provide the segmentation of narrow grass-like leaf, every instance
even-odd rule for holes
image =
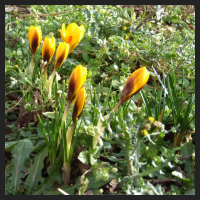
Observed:
[[[162,86],[165,90],[166,94],[168,94],[167,88],[165,86],[162,82],[160,78],[160,74],[159,76],[156,71],[152,65],[152,69],[153,68],[155,74],[156,74],[157,77]]]
[[[104,115],[105,111],[109,101],[109,97],[111,92],[112,87],[112,83],[111,81],[110,89],[108,94],[104,101],[103,106],[103,110],[102,114]]]
[[[151,110],[149,104],[149,103],[143,91],[141,89],[140,93],[142,97],[146,110],[148,118],[150,116],[152,116]]]
[[[42,130],[42,134],[43,133],[46,144],[49,151],[50,154],[49,146],[49,143],[46,132],[44,128],[43,124],[39,115],[37,113],[38,119]]]
[[[155,93],[155,119],[158,120],[158,106],[157,95],[157,91],[155,90],[154,89]]]
[[[191,113],[192,106],[195,99],[195,94],[193,94],[189,101],[189,102],[186,109],[184,113],[184,116],[181,128],[181,133],[187,130],[187,128],[189,125],[188,126],[190,111]]]
[[[59,114],[60,114],[59,119],[59,121],[61,121],[63,114],[64,109],[65,97],[64,93],[65,89],[65,80],[63,80],[62,85],[62,91],[61,100]]]
[[[183,91],[184,83],[183,85],[184,81],[184,70],[183,68],[182,75],[182,79],[181,92],[181,101],[183,101]],[[182,103],[180,110],[181,113],[183,113],[183,105]]]

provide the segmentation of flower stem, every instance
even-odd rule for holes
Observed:
[[[75,126],[75,121],[74,121],[71,128],[69,132],[67,132],[67,137],[66,135],[67,141],[67,150],[66,148],[67,152],[66,151],[67,154],[67,158],[69,161],[69,156],[71,144],[73,134]]]
[[[44,68],[44,87],[46,85],[47,75],[47,70],[48,64],[46,64]]]
[[[29,71],[31,79],[32,79],[34,67],[34,62],[33,64],[34,58],[34,53],[32,53],[30,66],[30,70]]]
[[[114,113],[123,102],[122,99],[120,99],[116,106],[112,109],[112,110]]]
[[[49,83],[48,90],[49,88],[48,99],[52,98],[51,97],[51,92],[53,79],[54,77],[56,72],[56,68],[54,68],[54,70],[52,74],[49,78]]]
[[[66,105],[62,119],[62,123],[64,123],[66,119],[67,114],[71,103],[73,101],[69,100],[68,99],[67,105]]]
[[[65,185],[69,185],[70,177],[71,164],[69,163],[63,163],[63,169],[62,167],[63,171],[63,174],[62,179],[63,177],[63,182]]]
[[[61,124],[64,123],[65,123],[66,118],[70,105],[72,101],[70,100],[68,100],[67,105],[66,105],[64,113],[62,119]],[[57,145],[57,150],[59,147],[60,141],[62,137],[61,136],[61,127],[60,125],[59,134]]]
[[[130,160],[130,152],[131,154],[130,149],[130,138],[129,134],[125,131],[126,143],[126,149],[127,157],[126,155],[127,161],[129,174],[132,175],[133,175],[133,162],[134,161]]]

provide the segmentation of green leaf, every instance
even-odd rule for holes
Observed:
[[[34,152],[38,150],[41,150],[46,144],[45,140],[40,140],[42,141],[38,141],[40,142],[36,144],[36,147],[35,145],[32,151],[33,152]]]
[[[43,112],[42,114],[47,117],[53,119],[55,119],[55,111],[53,112]],[[58,117],[58,116],[57,115],[57,117]]]
[[[34,185],[38,184],[39,180],[40,181],[42,173],[43,163],[44,158],[48,155],[48,150],[46,145],[40,152],[40,153],[37,154],[34,159],[34,163],[31,167],[31,168],[28,169],[29,173],[28,177],[26,181],[26,185],[27,183],[30,187],[29,192],[29,194],[31,190]]]
[[[181,156],[183,156],[183,157],[192,155],[193,151],[194,149],[195,151],[195,145],[191,143],[187,142],[186,142],[182,144],[180,148],[181,148],[180,151]],[[185,166],[184,170],[186,171],[189,178],[192,177],[192,167],[193,163],[192,158],[186,158],[188,159],[184,159]]]
[[[87,54],[83,53],[83,58],[87,63],[89,60],[89,56]]]
[[[5,58],[6,56],[9,60],[12,56],[12,54],[11,56],[12,52],[9,48],[5,48]]]
[[[182,133],[185,132],[192,121],[193,120],[189,120],[192,119],[194,116],[190,118],[189,118],[192,108],[195,98],[195,94],[193,94],[193,95],[190,99],[186,109],[184,113],[184,117],[181,126],[182,124],[180,132]]]
[[[84,164],[88,164],[88,151],[86,150],[87,151],[83,151],[79,153],[78,159]]]
[[[19,141],[12,141],[10,142],[5,142],[5,151],[9,151],[12,150],[13,147],[17,144],[18,144]]]
[[[140,93],[142,97],[142,99],[144,103],[147,114],[148,117],[152,116],[151,110],[149,104],[149,103],[143,91],[140,91]]]
[[[108,180],[104,181],[103,180],[95,181],[95,177],[96,178],[93,174],[86,175],[85,178],[88,178],[89,182],[87,187],[86,190],[94,188],[98,188],[104,185],[109,182],[113,179],[116,178],[116,175],[111,173],[109,173],[109,177]],[[66,185],[59,187],[63,190],[70,195],[74,195],[76,188],[77,190],[83,185],[80,182],[80,180],[81,176],[79,176],[76,182],[73,186],[66,186]],[[58,191],[53,191],[46,194],[47,195],[63,195]]]
[[[41,180],[41,184],[36,187],[36,191],[35,191],[31,194],[35,195],[44,194],[48,191],[50,190],[54,190],[53,183],[55,181],[59,182],[57,181],[59,180],[60,182],[60,178],[61,174],[60,171],[62,164],[62,156],[60,153],[58,157],[56,160],[55,164],[52,165],[47,169],[49,177],[48,178],[44,178]],[[62,182],[62,177],[61,180]]]
[[[191,189],[187,190],[184,194],[185,195],[195,195],[195,189]]]
[[[12,171],[12,175],[9,179],[14,186],[14,194],[16,194],[19,186],[22,181],[22,180],[20,179],[24,177],[24,173],[22,173],[27,171],[27,170],[24,164],[24,163],[28,158],[29,160],[29,155],[31,152],[33,148],[32,142],[28,139],[24,139],[24,140],[19,141],[19,143],[13,147],[12,151],[10,152],[13,154],[13,158],[12,158],[11,162],[14,166],[13,170]]]

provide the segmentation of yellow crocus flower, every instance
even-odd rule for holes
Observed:
[[[82,39],[84,35],[84,27],[83,25],[79,26],[75,23],[72,23],[67,26],[67,28],[65,28],[65,24],[63,22],[61,29],[62,30],[57,30],[60,32],[62,40],[68,44],[69,44],[69,55],[72,51],[78,44]]]
[[[64,62],[68,55],[69,49],[69,45],[67,43],[63,42],[61,42],[57,48],[55,56],[54,66],[54,70],[50,77],[49,78],[48,85],[47,87],[49,91],[48,96],[49,99],[51,96],[51,88],[54,76],[55,76],[57,70],[62,64]]]
[[[150,74],[150,72],[145,68],[147,67],[141,67],[132,73],[127,80],[122,91],[120,100],[119,101],[115,107],[112,111],[116,111],[119,106],[124,102],[128,101],[132,96],[143,88],[146,84],[149,78]]]
[[[55,56],[54,67],[57,69],[60,67],[67,57],[69,53],[69,44],[65,43],[66,42],[61,42],[57,48]]]
[[[54,37],[51,37],[47,36],[44,40],[42,48],[42,59],[45,63],[46,60],[47,64],[49,64],[52,58],[55,51],[56,41]]]
[[[34,59],[34,55],[35,53],[38,49],[42,39],[42,32],[39,26],[30,26],[28,34],[28,38],[30,46],[30,49],[32,53],[30,67],[29,71],[31,79],[32,79],[34,67],[34,62],[33,64]]]
[[[87,68],[82,66],[83,65],[78,65],[73,71],[70,76],[69,80],[68,89],[68,100],[71,100],[72,101],[75,97],[78,92],[83,85],[86,79],[87,73]]]
[[[134,94],[141,90],[146,84],[149,78],[150,74],[150,72],[145,68],[147,67],[141,67],[132,73],[127,80],[121,94],[121,98],[123,101],[124,102],[129,100],[133,95]]]
[[[42,39],[42,32],[39,26],[30,26],[28,34],[28,38],[30,46],[30,49],[33,54],[36,52],[39,47],[40,44]]]
[[[86,96],[86,91],[84,87],[82,87],[79,91],[75,98],[74,104],[73,106],[73,110],[72,117],[74,123],[77,117],[78,118],[79,118],[85,104]]]

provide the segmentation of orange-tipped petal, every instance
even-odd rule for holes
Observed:
[[[43,43],[42,50],[42,59],[45,63],[46,60],[47,64],[49,64],[52,58],[55,51],[55,46],[56,44],[55,39],[56,38],[52,37],[51,38],[47,36],[44,41]]]
[[[77,95],[76,96],[73,107],[73,111],[72,116],[73,122],[79,117],[82,111],[85,104],[86,96],[86,91],[84,87],[82,87],[79,91]]]
[[[142,67],[132,73],[127,80],[121,94],[121,98],[123,102],[128,101],[131,97],[134,94],[141,90],[146,84],[149,78],[150,74],[146,67]]]
[[[35,53],[39,47],[40,44],[42,39],[42,32],[39,26],[30,26],[28,34],[28,38],[30,46],[30,49],[32,53]]]
[[[68,99],[72,101],[75,97],[78,92],[83,85],[86,79],[87,75],[87,68],[80,65],[78,65],[73,71],[70,76],[69,80],[68,89]]]
[[[69,45],[67,43],[63,42],[61,42],[57,48],[55,56],[54,67],[57,69],[60,67],[67,57],[68,55],[69,49]]]

